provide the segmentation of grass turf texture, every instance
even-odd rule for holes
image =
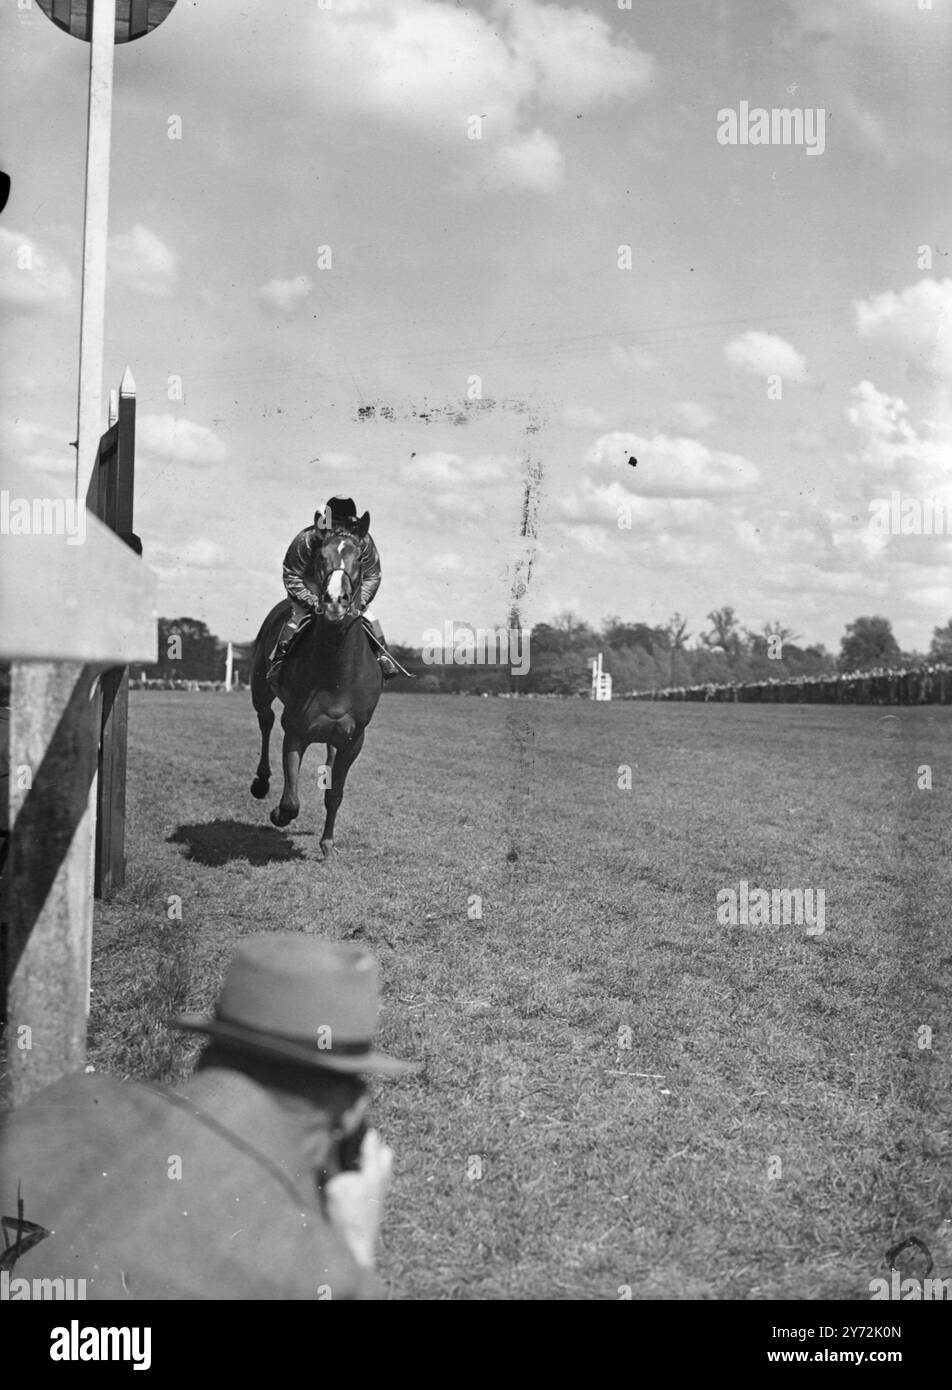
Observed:
[[[383,1233],[381,1272],[396,1298],[616,1299],[625,1284],[636,1299],[867,1299],[887,1248],[913,1232],[927,1240],[950,1210],[950,809],[952,709],[903,709],[897,719],[876,708],[513,701],[388,694],[381,702],[346,790],[332,862],[320,861],[322,747],[310,749],[301,774],[302,818],[281,832],[266,821],[282,790],[279,774],[265,803],[249,798],[259,739],[248,697],[133,692],[131,699],[126,888],[97,909],[89,1059],[101,1070],[174,1082],[189,1073],[198,1042],[166,1028],[172,1012],[210,1008],[238,936],[286,929],[364,941],[380,959],[386,990],[380,1042],[393,1053],[427,1060],[423,1077],[374,1085],[375,1119],[395,1151],[395,1177]],[[715,893],[744,878],[753,886],[825,888],[826,933],[809,938],[803,927],[719,927]],[[918,765],[931,764],[934,790],[916,790]],[[632,766],[632,790],[619,790],[619,765]],[[922,1024],[933,1028],[931,1049],[917,1045]],[[473,894],[481,897],[481,920],[467,915]]]

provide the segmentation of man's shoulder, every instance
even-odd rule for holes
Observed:
[[[298,1155],[272,1095],[238,1074],[199,1073],[178,1090],[99,1075],[77,1076],[48,1089],[8,1117],[0,1163],[0,1216],[14,1216],[22,1198],[25,1218],[38,1223],[48,1234],[17,1262],[17,1275],[51,1277],[72,1269],[88,1280],[87,1298],[320,1298],[319,1286],[328,1285],[334,1298],[364,1297],[361,1273],[316,1206],[297,1190]]]
[[[301,545],[313,545],[317,540],[320,533],[318,529],[315,525],[311,524],[302,529],[296,534],[291,542],[292,546]]]
[[[156,1116],[166,1112],[171,1094],[165,1087],[124,1081],[105,1073],[92,1072],[70,1075],[47,1087],[30,1099],[5,1114],[0,1121],[0,1143],[4,1148],[32,1142],[32,1136],[51,1134],[107,1133],[123,1121],[134,1124],[149,1116]]]
[[[297,560],[308,561],[312,556],[317,546],[319,533],[316,527],[311,525],[298,532],[289,544],[286,554],[285,563]]]

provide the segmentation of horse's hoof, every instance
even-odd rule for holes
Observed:
[[[336,856],[337,852],[333,840],[322,840],[320,843],[320,848],[325,860]]]
[[[251,795],[256,799],[260,800],[265,798],[268,793],[270,785],[270,780],[256,777],[251,785],[250,790]]]
[[[297,817],[298,811],[290,812],[285,810],[279,805],[270,812],[270,819],[272,824],[278,828],[282,828],[286,826]]]

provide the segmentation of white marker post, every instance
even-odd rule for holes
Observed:
[[[226,692],[231,693],[233,686],[233,645],[230,640],[227,645],[225,679],[225,688]]]
[[[93,471],[102,429],[103,352],[110,173],[110,157],[116,10],[116,0],[90,0],[92,7],[85,202],[79,367],[77,455],[75,485],[76,500],[83,505]]]
[[[602,665],[602,656],[600,652],[597,658],[590,659],[592,667],[592,678],[591,699],[598,701],[610,701],[612,696],[612,677],[610,673],[603,672]]]

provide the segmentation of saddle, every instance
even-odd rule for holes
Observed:
[[[415,675],[407,670],[395,657],[389,649],[384,639],[381,624],[375,620],[372,621],[361,615],[360,621],[374,648],[386,656],[396,669],[404,676],[410,679],[416,679]],[[291,638],[285,650],[283,659],[286,660],[297,644],[302,634],[313,620],[313,615],[308,614],[300,622],[296,631]],[[270,653],[273,660],[275,652]]]

